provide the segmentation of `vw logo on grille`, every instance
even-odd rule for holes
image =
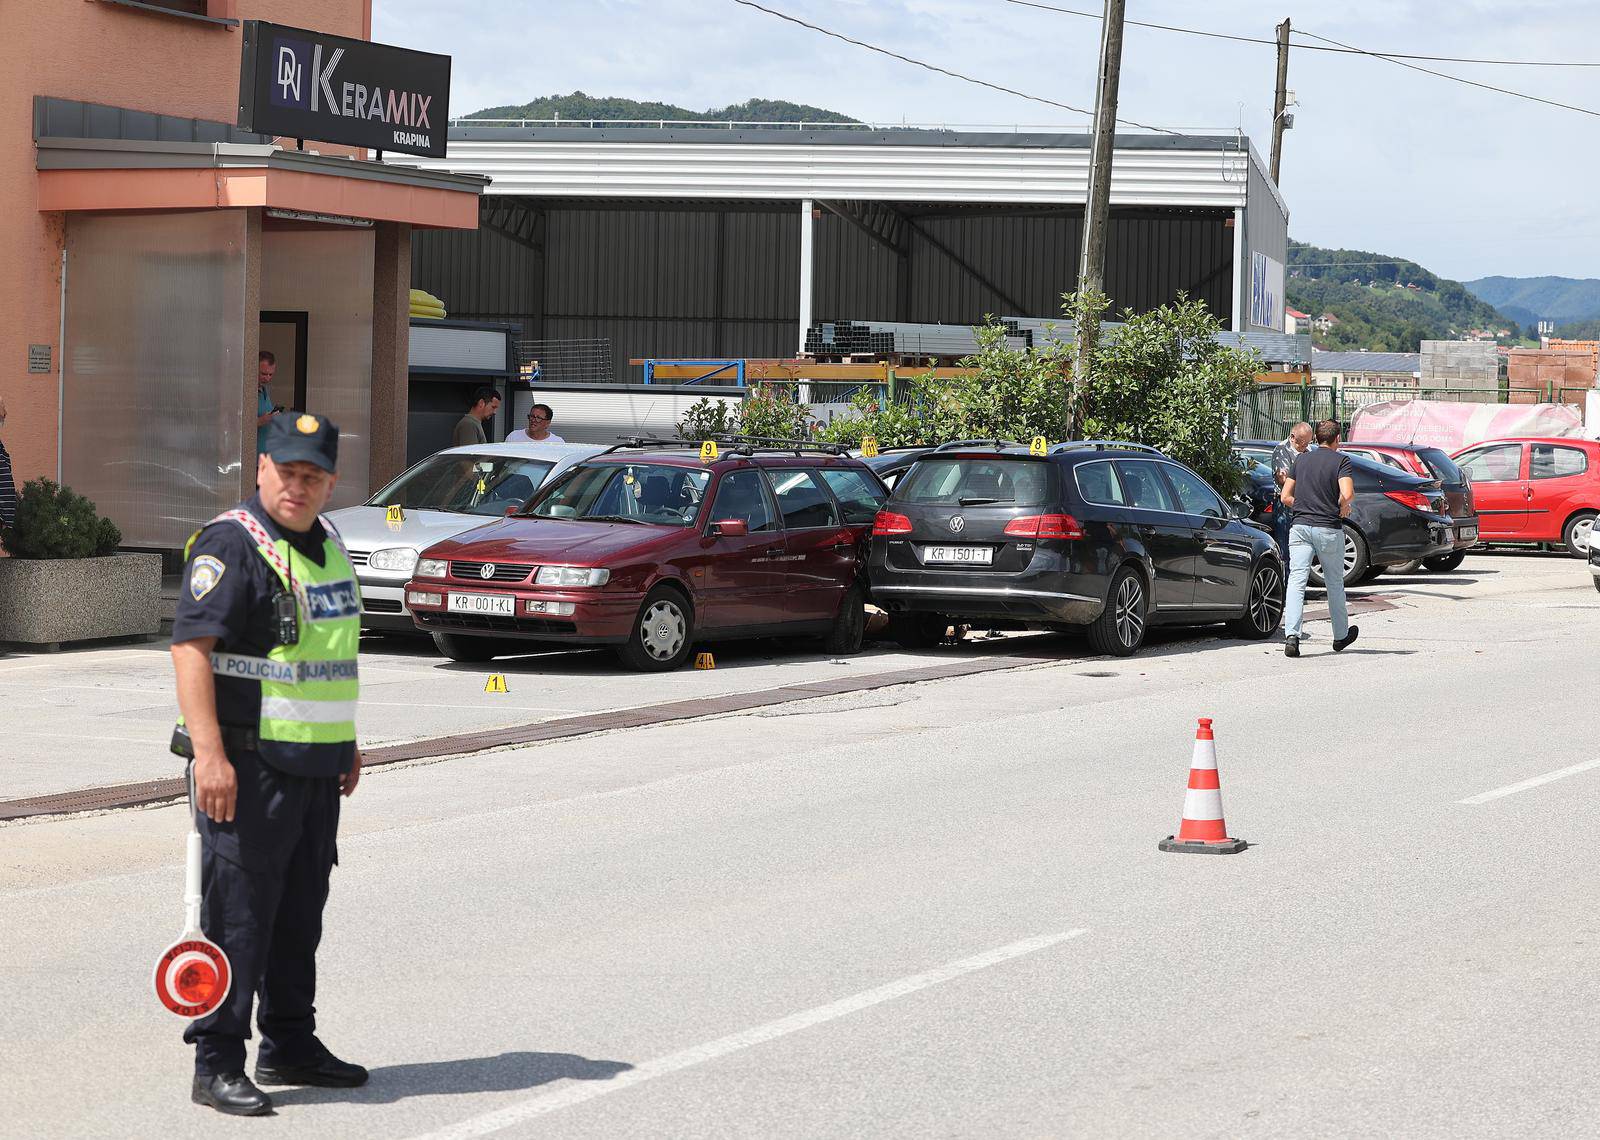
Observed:
[[[952,517],[949,522],[949,529],[954,533],[961,533],[964,529],[965,521],[962,516],[957,515]]]
[[[492,579],[496,572],[496,565],[493,563],[485,563],[480,570],[480,576],[484,579]]]

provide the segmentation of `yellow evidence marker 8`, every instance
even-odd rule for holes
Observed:
[[[508,692],[505,674],[497,673],[489,676],[484,689],[484,693],[497,693],[504,694]]]
[[[704,440],[701,445],[699,458],[702,463],[709,463],[717,460],[719,455],[717,443],[712,440]]]
[[[876,436],[867,436],[862,439],[861,450],[862,457],[867,458],[877,457],[879,454],[879,445]]]
[[[1048,453],[1048,444],[1046,438],[1042,436],[1036,436],[1031,440],[1030,447],[1030,454],[1036,456],[1042,456]]]

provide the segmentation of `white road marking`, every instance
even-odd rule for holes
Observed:
[[[555,1092],[532,1098],[417,1137],[413,1140],[462,1140],[489,1135],[535,1118],[738,1052],[1047,948],[1088,933],[1087,929],[1079,928],[1016,942],[863,992],[700,1045],[650,1060],[607,1080],[576,1082]]]
[[[1478,804],[1524,791],[1574,775],[1600,767],[1600,757],[1562,769],[1472,796],[1457,802],[1461,804]]]

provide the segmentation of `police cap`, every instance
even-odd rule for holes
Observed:
[[[309,462],[329,472],[336,472],[339,429],[331,420],[314,414],[287,412],[273,417],[268,423],[262,450],[277,463]]]

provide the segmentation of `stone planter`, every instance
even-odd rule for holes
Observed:
[[[0,558],[0,641],[57,649],[63,642],[154,635],[160,632],[161,555],[122,552],[111,556],[82,559],[40,560]]]

